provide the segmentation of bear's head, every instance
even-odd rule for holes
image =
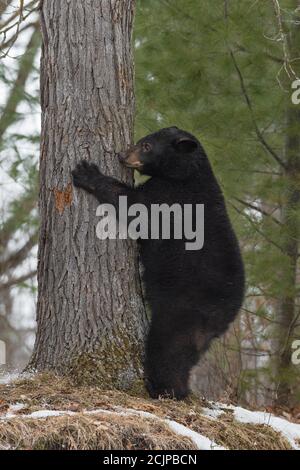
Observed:
[[[146,175],[155,176],[162,176],[167,178],[183,180],[195,176],[199,171],[201,162],[207,160],[206,155],[199,141],[191,134],[176,127],[168,127],[148,135],[138,141],[137,144],[129,148],[126,152],[119,154],[120,161],[128,167],[133,168]]]

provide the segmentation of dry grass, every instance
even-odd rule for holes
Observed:
[[[260,450],[291,449],[285,438],[268,426],[260,425],[242,424],[234,421],[232,412],[227,410],[217,419],[211,419],[201,414],[201,408],[210,406],[207,402],[194,398],[181,402],[170,400],[153,400],[128,394],[118,391],[104,391],[95,387],[75,386],[70,379],[58,377],[48,374],[39,374],[31,378],[23,379],[7,385],[0,385],[0,415],[5,413],[13,403],[22,403],[24,407],[16,414],[29,414],[40,409],[74,411],[77,415],[50,417],[39,419],[16,417],[12,419],[0,421],[0,448],[31,449],[188,449],[195,449],[195,445],[190,439],[177,435],[165,424],[160,421],[139,416],[100,413],[94,414],[84,414],[85,411],[98,409],[115,411],[126,408],[149,412],[161,418],[167,418],[178,422],[229,449],[247,449]]]
[[[178,436],[171,432],[166,425],[141,418],[113,415],[86,415],[80,414],[75,416],[67,416],[49,417],[45,419],[27,419],[17,418],[9,420],[0,425],[0,448],[26,449],[43,450],[48,449],[52,450],[57,449],[61,450],[82,449],[110,450],[115,449],[123,450],[144,449],[195,449],[189,439]]]

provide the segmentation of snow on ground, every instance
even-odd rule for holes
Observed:
[[[43,418],[56,416],[69,415],[74,415],[74,412],[65,410],[59,411],[61,410],[38,410],[40,411],[36,411],[28,415],[23,415],[24,417],[31,418]]]
[[[66,410],[50,410],[44,409],[27,414],[21,414],[18,412],[26,406],[22,403],[15,403],[10,406],[6,413],[0,416],[0,420],[4,420],[16,418],[33,419],[41,419],[51,417],[67,415],[72,416],[83,414],[112,414],[141,416],[147,419],[154,419],[165,424],[174,432],[178,435],[190,438],[197,448],[201,450],[227,450],[223,447],[218,445],[206,437],[173,420],[158,417],[154,414],[145,411],[116,407],[112,410],[98,409],[80,412],[74,412]],[[216,402],[211,402],[211,408],[202,408],[201,413],[205,416],[215,420],[228,410],[232,411],[236,421],[244,423],[263,425],[267,425],[283,435],[294,449],[300,450],[300,424],[293,423],[281,417],[278,417],[266,412],[260,411],[251,411],[238,406],[228,405]],[[14,372],[0,377],[0,383],[8,384],[17,377],[21,377],[18,373]]]
[[[17,371],[12,371],[12,372],[0,374],[0,384],[9,384],[15,380],[17,380],[19,377],[19,372]]]
[[[300,450],[300,424],[297,424],[280,417],[278,417],[270,413],[262,411],[251,411],[241,407],[237,406],[229,405],[225,405],[221,403],[212,403],[213,406],[218,408],[220,411],[231,410],[233,411],[235,420],[242,423],[255,424],[267,425],[271,427],[276,431],[281,433],[287,440],[294,449]]]
[[[239,407],[233,407],[234,412],[234,416],[236,420],[242,423],[265,424],[271,426],[275,430],[281,433],[289,442],[294,449],[300,450],[300,428],[300,424],[290,422],[283,418],[272,415],[272,414],[260,411],[250,411],[246,409]],[[296,440],[299,441],[297,444]]]
[[[212,407],[214,408],[202,408],[200,413],[207,417],[215,420],[223,414],[224,414],[224,410],[221,409],[216,407]]]
[[[174,421],[168,420],[163,420],[175,433],[182,436],[189,437],[196,445],[199,450],[228,450],[212,441],[208,438]]]
[[[22,372],[21,374],[20,370],[14,370],[7,372],[3,372],[3,374],[0,370],[0,384],[4,385],[8,385],[12,383],[13,381],[18,380],[24,379],[28,379],[33,377],[33,373],[31,372]]]
[[[175,433],[180,436],[187,437],[194,443],[197,449],[202,450],[227,450],[223,447],[218,445],[205,436],[202,435],[190,429],[183,425],[172,420],[161,418],[151,413],[137,410],[119,408],[115,410],[109,410],[99,409],[87,411],[80,413],[70,411],[56,410],[40,410],[26,415],[12,413],[12,411],[16,410],[16,405],[11,405],[6,414],[0,417],[0,420],[6,420],[16,418],[27,419],[31,418],[41,419],[49,417],[66,415],[71,416],[83,414],[116,414],[126,416],[134,415],[135,416],[141,416],[148,419],[159,421],[165,424]]]
[[[169,428],[178,435],[190,438],[199,450],[227,450],[223,447],[218,445],[205,436],[202,435],[192,430],[181,424],[169,419],[164,419],[157,416],[151,413],[143,411],[139,411],[131,409],[126,409],[124,414],[131,414],[143,416],[143,417],[158,420],[168,425]]]
[[[72,415],[77,414],[71,411],[63,410],[41,410],[33,412],[29,414],[16,414],[12,412],[14,411],[18,411],[18,410],[15,406],[17,405],[14,405],[10,406],[6,414],[0,416],[0,420],[5,420],[15,418],[20,418],[24,419],[33,418],[39,418],[37,419],[43,418],[60,416],[65,415]],[[23,404],[22,409],[24,406]]]
[[[17,403],[10,406],[9,409],[11,411],[19,411],[25,407],[24,403],[21,403],[17,402]]]

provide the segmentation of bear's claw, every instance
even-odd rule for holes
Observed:
[[[74,186],[85,189],[87,191],[93,193],[97,187],[97,186],[102,175],[97,165],[90,163],[85,160],[83,160],[77,164],[75,168],[72,172],[73,182]]]

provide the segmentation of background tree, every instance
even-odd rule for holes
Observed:
[[[34,252],[37,241],[37,230],[38,224],[36,211],[37,193],[37,160],[36,156],[39,139],[39,128],[34,128],[35,116],[39,106],[37,81],[38,73],[36,66],[40,43],[39,27],[35,10],[35,2],[21,2],[2,1],[0,5],[0,80],[1,84],[0,113],[0,189],[1,207],[0,240],[0,337],[6,344],[8,366],[24,366],[28,359],[33,331],[33,320],[31,319],[29,301],[34,306],[35,277],[36,273]],[[21,316],[18,311],[21,300],[23,296]],[[27,299],[28,308],[24,308],[24,298]],[[18,47],[13,46],[18,38]],[[27,15],[27,20],[23,20]]]
[[[299,1],[285,1],[284,9],[278,1],[252,2],[204,1],[200,4],[192,0],[140,0],[136,23],[137,101],[137,137],[152,129],[175,124],[196,134],[206,148],[225,193],[232,219],[242,244],[247,271],[248,287],[246,301],[241,315],[229,334],[215,346],[215,355],[208,355],[209,367],[198,370],[197,386],[206,393],[210,376],[213,393],[228,391],[231,398],[261,403],[276,400],[281,405],[289,406],[299,398],[299,372],[291,362],[291,343],[299,334],[299,108],[291,103],[291,83],[299,74]]]
[[[285,120],[284,124],[285,136],[283,149],[282,178],[285,184],[280,207],[280,220],[283,228],[282,233],[282,249],[284,256],[285,268],[281,273],[281,281],[286,290],[281,290],[276,313],[277,325],[275,331],[275,351],[279,353],[275,360],[275,376],[278,380],[277,401],[278,405],[291,404],[297,378],[297,370],[291,362],[292,342],[298,329],[300,314],[299,297],[298,270],[300,229],[300,106],[293,103],[288,94],[285,104]],[[300,75],[299,53],[300,49],[300,2],[296,0],[289,3],[290,10],[286,12],[280,8],[280,4],[276,1],[273,2],[283,49],[283,65],[286,70],[286,87],[292,88],[292,84]]]
[[[43,41],[41,67],[42,137],[40,163],[40,235],[39,239],[37,331],[36,341],[30,366],[39,369],[52,369],[64,373],[71,373],[81,381],[128,388],[141,374],[141,359],[147,322],[141,294],[136,247],[131,241],[99,241],[95,235],[97,202],[81,191],[74,191],[71,181],[71,171],[82,158],[99,163],[104,172],[130,182],[131,178],[118,162],[116,151],[127,146],[132,140],[134,103],[131,40],[134,4],[131,0],[120,1],[116,0],[82,2],[78,0],[65,4],[57,0],[46,0],[42,3],[41,20]]]

